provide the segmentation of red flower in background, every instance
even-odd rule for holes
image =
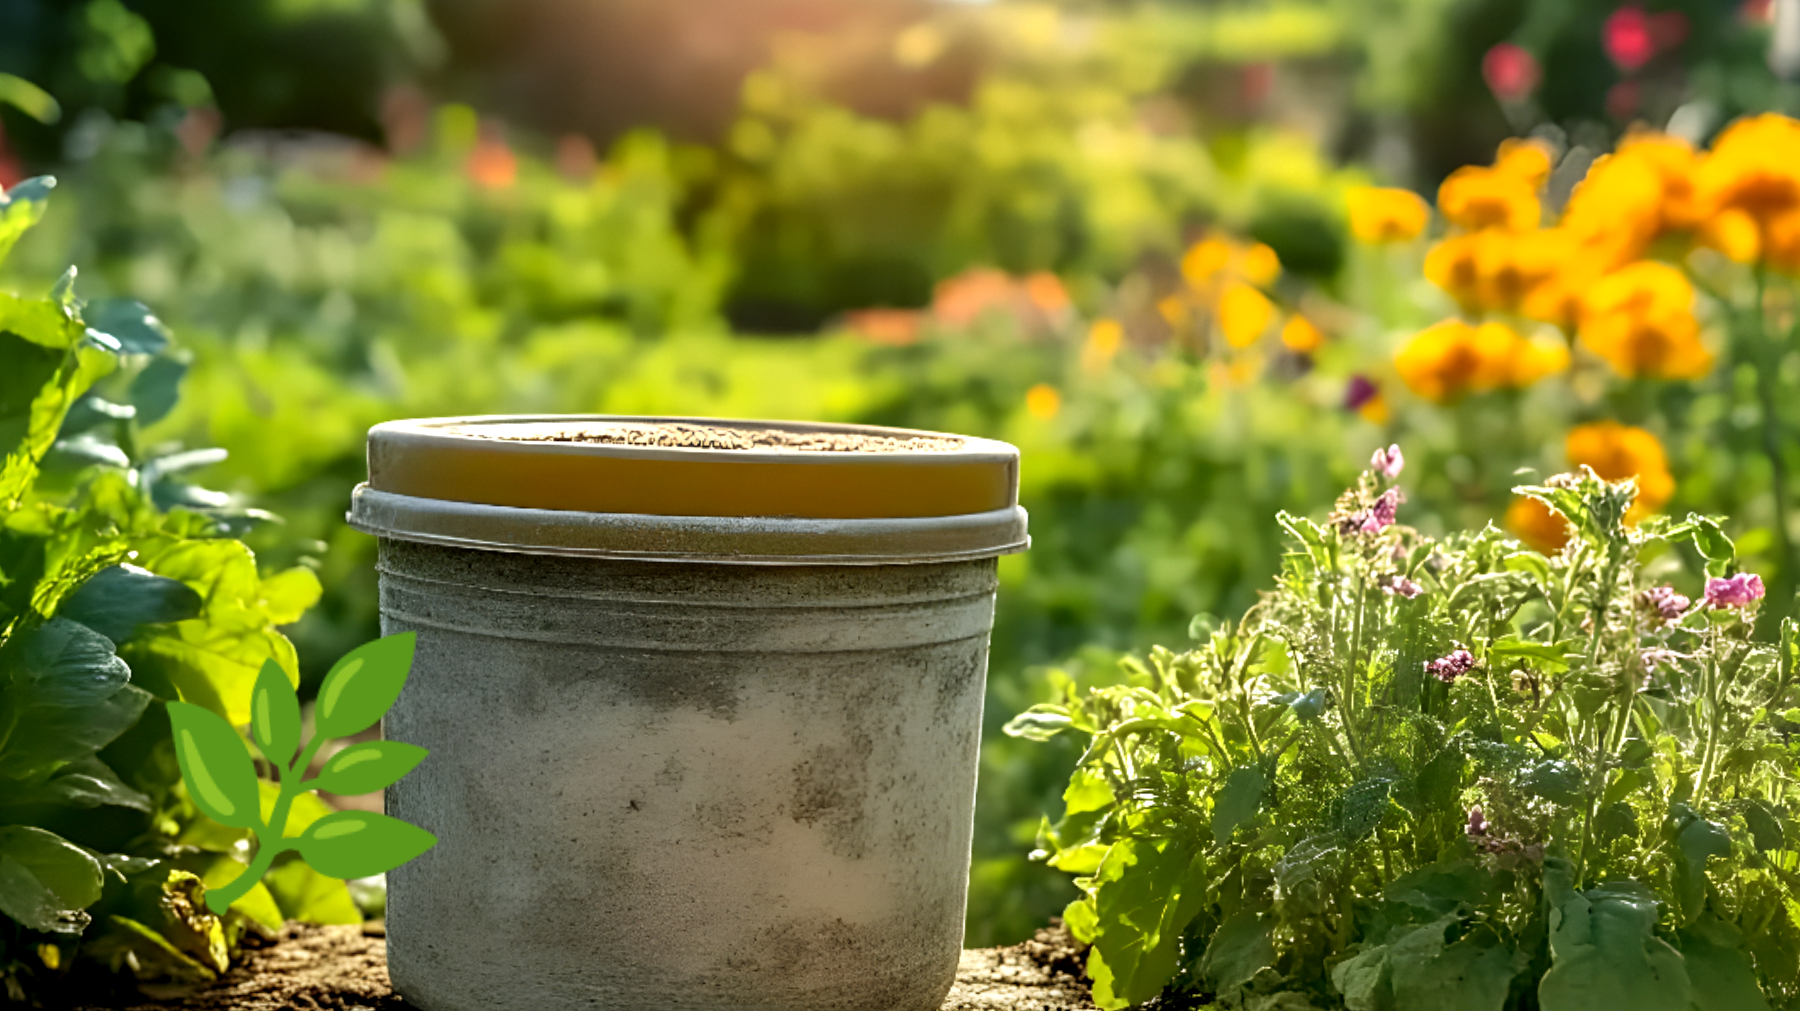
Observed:
[[[1541,70],[1535,58],[1523,48],[1513,43],[1502,42],[1489,49],[1482,60],[1482,75],[1489,88],[1500,101],[1509,103],[1521,101],[1533,94],[1541,80]]]
[[[1617,9],[1606,19],[1602,31],[1603,46],[1608,57],[1616,66],[1628,73],[1639,69],[1655,55],[1656,46],[1652,36],[1649,15],[1639,6],[1625,6]]]

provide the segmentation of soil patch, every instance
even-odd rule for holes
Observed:
[[[393,992],[386,969],[384,931],[379,922],[356,926],[323,926],[289,923],[279,936],[245,951],[243,961],[215,985],[183,995],[152,1001],[77,1004],[75,1011],[408,1011],[413,1007]],[[1057,922],[1022,944],[1003,948],[969,950],[962,953],[955,985],[943,1006],[943,1011],[1090,1011],[1094,1009],[1082,971],[1085,952]]]
[[[483,431],[484,425],[458,428],[457,433],[506,441],[578,443],[666,448],[686,448],[720,450],[778,450],[808,452],[847,452],[870,453],[914,452],[948,452],[960,449],[966,440],[942,436],[893,436],[859,433],[823,432],[796,432],[778,429],[746,428],[677,423],[626,423],[536,431]]]

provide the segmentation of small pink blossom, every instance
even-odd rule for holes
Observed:
[[[1405,461],[1400,446],[1394,444],[1385,449],[1376,450],[1371,460],[1371,469],[1382,476],[1391,480],[1398,478],[1403,469]]]
[[[1438,659],[1425,663],[1426,671],[1444,683],[1451,684],[1460,676],[1473,668],[1475,660],[1470,651],[1458,649]]]
[[[1466,831],[1469,836],[1476,837],[1486,836],[1491,826],[1485,818],[1482,808],[1474,807],[1468,811],[1467,827]]]
[[[1644,66],[1655,54],[1657,47],[1650,18],[1642,7],[1628,4],[1617,9],[1605,20],[1602,32],[1603,46],[1609,59],[1623,71],[1632,72]]]
[[[1502,42],[1490,48],[1483,58],[1481,68],[1484,80],[1499,101],[1507,103],[1518,102],[1530,97],[1541,81],[1541,69],[1537,61],[1528,51],[1513,43]]]
[[[1400,574],[1396,573],[1388,576],[1379,583],[1382,592],[1389,595],[1398,595],[1407,599],[1413,599],[1419,596],[1424,592],[1420,584]]]
[[[1667,585],[1650,588],[1639,594],[1639,602],[1651,616],[1664,623],[1675,622],[1687,611],[1691,604],[1691,599],[1677,592],[1673,587]]]
[[[1397,507],[1401,498],[1397,490],[1391,489],[1381,495],[1364,514],[1360,528],[1362,533],[1377,533],[1393,524],[1397,518]]]
[[[1705,590],[1705,603],[1715,608],[1737,608],[1746,607],[1763,598],[1765,591],[1764,583],[1758,575],[1751,573],[1741,573],[1725,578],[1708,578]]]

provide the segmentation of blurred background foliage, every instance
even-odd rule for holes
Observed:
[[[52,212],[7,263],[7,285],[36,292],[75,262],[90,296],[125,295],[154,306],[191,358],[179,407],[147,435],[228,449],[204,479],[282,518],[247,533],[266,569],[302,564],[319,572],[325,597],[292,632],[309,686],[342,651],[377,634],[372,543],[341,523],[369,425],[397,417],[496,412],[586,412],[816,418],[950,430],[1011,440],[1024,451],[1021,498],[1032,514],[1033,551],[1002,561],[967,943],[1024,938],[1074,894],[1062,876],[1027,861],[1041,813],[1055,814],[1074,754],[1003,738],[998,725],[1050,691],[1042,665],[1104,680],[1118,651],[1183,641],[1196,614],[1239,612],[1278,565],[1275,509],[1321,513],[1377,446],[1404,435],[1416,496],[1407,518],[1429,530],[1505,517],[1516,468],[1564,469],[1573,424],[1615,417],[1656,433],[1675,482],[1667,508],[1741,511],[1765,534],[1739,543],[1753,561],[1774,517],[1748,416],[1728,397],[1679,386],[1598,383],[1590,370],[1441,402],[1410,392],[1392,357],[1411,335],[1457,310],[1422,274],[1423,244],[1356,242],[1347,200],[1371,181],[1431,194],[1457,166],[1488,163],[1506,137],[1536,135],[1556,158],[1543,199],[1557,208],[1591,162],[1636,122],[1702,142],[1740,113],[1794,107],[1800,24],[1787,0],[1165,0],[965,3],[883,0],[16,0],[0,5],[0,186],[43,171],[62,181]]]

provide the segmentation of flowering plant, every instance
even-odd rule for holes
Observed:
[[[1065,816],[1041,827],[1039,857],[1074,875],[1083,895],[1064,914],[1075,936],[1092,944],[1088,967],[1099,1006],[1118,1009],[1159,997],[1249,1009],[1535,1008],[1548,1011],[1800,1008],[1800,826],[1792,795],[1800,763],[1800,631],[1790,620],[1774,645],[1753,637],[1765,590],[1757,576],[1737,571],[1734,546],[1712,518],[1627,520],[1637,489],[1582,471],[1516,489],[1567,519],[1572,537],[1554,556],[1531,550],[1492,527],[1434,540],[1399,522],[1401,454],[1383,450],[1323,522],[1281,513],[1290,548],[1275,586],[1238,621],[1195,620],[1196,648],[1124,661],[1124,682],[1081,690],[1063,677],[1060,702],[1032,707],[1006,727],[1016,737],[1082,736],[1088,743],[1065,793]]]

